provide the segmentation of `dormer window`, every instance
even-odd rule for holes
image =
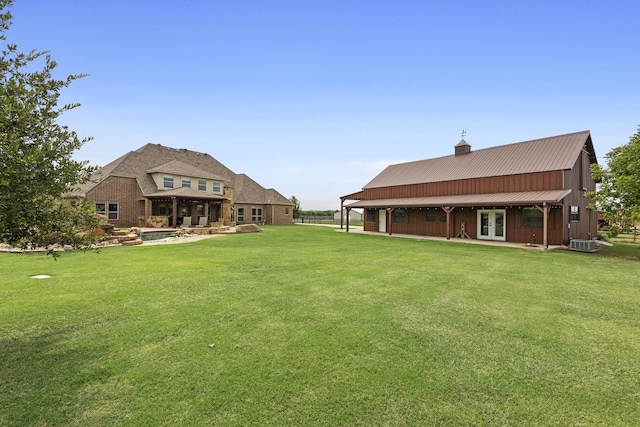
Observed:
[[[191,188],[191,178],[187,177],[183,177],[181,182],[182,184],[181,186],[185,188]]]
[[[173,176],[165,175],[163,181],[163,187],[166,188],[173,188],[174,186],[174,178]]]
[[[198,190],[201,191],[206,191],[206,180],[200,179],[198,181]]]
[[[213,193],[221,193],[221,183],[218,181],[213,181]]]

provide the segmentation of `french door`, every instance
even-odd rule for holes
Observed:
[[[505,234],[506,214],[506,210],[478,210],[477,216],[478,224],[478,232],[477,239],[505,241],[506,237]]]

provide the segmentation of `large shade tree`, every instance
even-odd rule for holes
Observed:
[[[84,75],[71,75],[63,79],[54,78],[53,73],[57,65],[47,52],[33,50],[27,53],[20,52],[15,44],[6,42],[6,34],[11,25],[12,16],[9,10],[14,0],[0,0],[0,39],[5,44],[0,59],[0,241],[11,245],[49,247],[54,244],[86,245],[92,242],[81,231],[98,225],[97,219],[88,206],[67,197],[79,183],[86,182],[94,171],[86,162],[76,161],[71,155],[90,139],[80,139],[77,134],[57,121],[62,114],[79,106],[79,104],[58,105],[60,91]]]
[[[624,224],[628,225],[635,222],[640,221],[640,126],[636,134],[632,136],[627,144],[614,148],[606,155],[607,163],[606,168],[596,164],[592,165],[592,172],[595,179],[599,181],[598,190],[594,193],[590,193],[589,197],[595,200],[595,206],[602,211],[604,217],[610,225],[612,234],[617,234],[619,224]]]

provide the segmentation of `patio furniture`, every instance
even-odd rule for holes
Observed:
[[[201,228],[207,227],[208,223],[208,217],[204,216],[202,216],[199,218],[199,222],[197,226],[196,224],[196,227]]]
[[[183,217],[181,228],[190,228],[191,226],[191,216],[187,216]]]

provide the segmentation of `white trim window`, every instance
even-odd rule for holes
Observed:
[[[213,181],[212,186],[212,192],[217,194],[221,194],[222,192],[222,187],[221,182],[217,181]]]
[[[182,177],[181,182],[181,187],[186,188],[191,188],[191,178],[189,177]]]
[[[174,177],[170,175],[165,175],[163,178],[163,188],[173,188],[174,186]]]
[[[202,179],[199,179],[198,182],[198,190],[201,191],[206,191],[207,186],[206,185],[206,180]]]
[[[94,205],[95,207],[95,213],[99,215],[104,215],[110,220],[119,220],[119,206],[118,202],[96,201]]]
[[[96,201],[95,204],[95,213],[98,215],[102,215],[106,216],[106,202],[102,201]]]
[[[252,207],[251,221],[254,222],[260,222],[263,220],[262,209],[261,207]]]
[[[119,204],[116,202],[109,202],[107,208],[108,206],[108,210],[107,215],[109,220],[118,220],[119,218]]]
[[[245,220],[245,210],[244,206],[239,206],[236,208],[237,212],[237,217],[236,221],[239,222],[244,222]]]
[[[579,206],[571,206],[570,209],[570,221],[572,222],[576,222],[580,220],[580,211]]]

